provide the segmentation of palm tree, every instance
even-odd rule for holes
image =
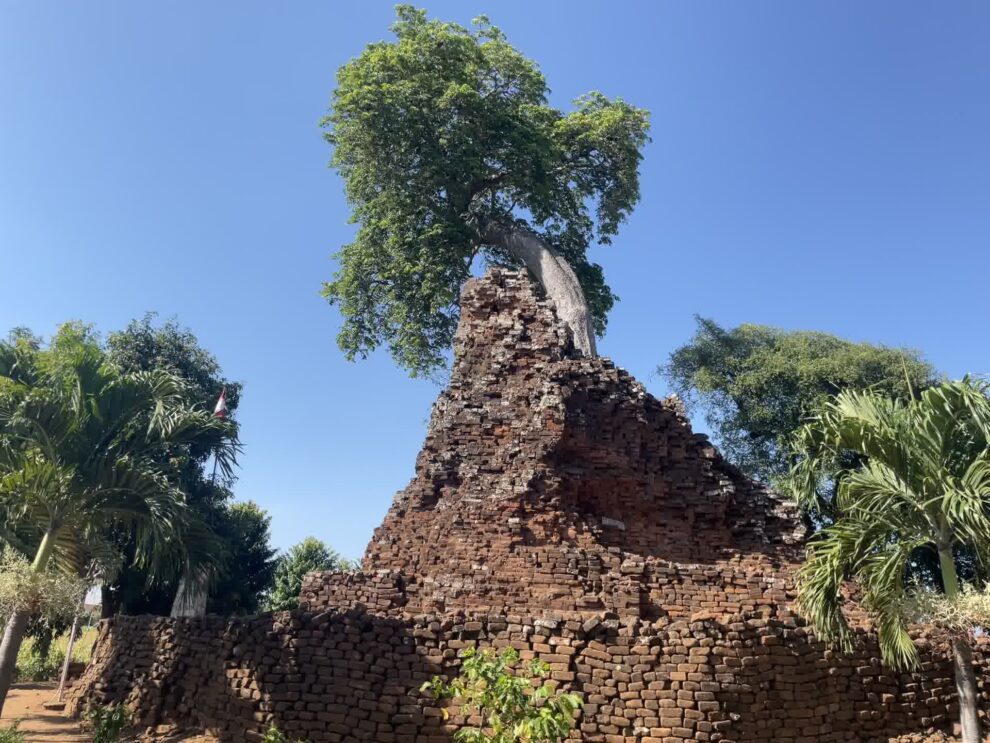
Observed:
[[[882,657],[887,664],[903,669],[916,668],[920,658],[908,631],[905,609],[907,577],[912,556],[924,549],[934,549],[938,556],[942,586],[948,600],[956,598],[961,586],[955,558],[962,550],[983,559],[990,554],[990,401],[986,384],[967,379],[933,386],[910,401],[895,400],[870,391],[844,391],[795,436],[799,459],[786,482],[808,512],[815,513],[822,472],[844,452],[859,454],[860,465],[837,476],[836,520],[812,538],[798,581],[798,605],[822,640],[848,645],[853,637],[841,607],[842,582],[854,579],[862,589],[864,606],[875,618]],[[979,743],[977,697],[971,647],[965,636],[953,638],[953,653],[964,743]]]
[[[162,451],[179,451],[183,445],[205,445],[217,452],[219,466],[229,474],[238,447],[232,425],[190,405],[184,381],[163,371],[123,373],[108,363],[96,343],[64,343],[57,353],[17,344],[0,344],[0,540],[33,557],[32,568],[38,573],[53,569],[79,573],[84,562],[113,549],[107,538],[114,530],[133,529],[137,545],[135,560],[151,572],[182,569],[190,561],[185,537],[197,526],[182,491],[170,480],[168,461],[163,462]],[[15,611],[8,619],[0,648],[0,711],[6,696],[29,616],[26,611]]]

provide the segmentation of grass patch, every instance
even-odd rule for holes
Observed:
[[[59,679],[68,643],[68,633],[55,639],[48,657],[43,659],[36,658],[32,652],[33,642],[31,638],[25,639],[18,654],[16,676],[19,681],[50,681]],[[73,661],[86,663],[89,661],[98,631],[96,627],[87,627],[82,630],[73,647]]]
[[[24,743],[25,737],[23,733],[18,731],[19,721],[15,721],[7,727],[0,727],[0,743]]]

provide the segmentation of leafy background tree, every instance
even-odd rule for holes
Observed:
[[[794,435],[842,391],[869,389],[904,401],[936,383],[937,372],[917,351],[851,342],[826,333],[782,330],[777,328],[746,324],[727,330],[712,321],[698,317],[698,330],[692,340],[674,351],[661,371],[690,408],[700,403],[716,442],[727,457],[752,477],[779,487],[801,454],[792,447]],[[804,510],[809,523],[814,529],[829,524],[837,517],[836,502],[840,481],[864,461],[854,450],[838,450],[829,463],[817,462],[824,475],[817,480],[818,506],[812,511]],[[911,555],[909,567],[911,578],[927,586],[939,586],[941,581],[937,553],[922,546]],[[968,580],[986,579],[990,566],[965,545],[956,550],[957,571]]]
[[[214,541],[213,551],[220,567],[209,589],[208,611],[221,614],[252,613],[258,609],[262,597],[268,590],[274,567],[275,550],[270,546],[269,519],[256,505],[232,504],[234,477],[221,471],[215,479],[211,465],[215,452],[208,447],[191,446],[181,449],[163,448],[159,457],[172,466],[174,476]],[[211,410],[222,391],[226,390],[228,419],[237,430],[236,414],[242,394],[242,385],[225,377],[215,357],[200,345],[194,334],[171,320],[156,325],[155,314],[148,314],[121,331],[112,333],[107,338],[107,352],[111,361],[124,370],[167,369],[189,383],[193,403]],[[173,576],[150,585],[141,569],[126,568],[102,588],[103,614],[107,617],[119,612],[131,614],[149,613],[166,615],[170,611],[178,589],[178,577]],[[131,535],[119,535],[121,549],[127,554],[134,547]]]
[[[916,351],[848,341],[823,332],[787,331],[768,326],[745,324],[727,330],[711,320],[697,317],[697,332],[689,342],[675,350],[660,371],[689,408],[700,402],[717,444],[730,461],[754,478],[772,484],[788,472],[793,459],[788,443],[795,432],[839,392],[846,389],[870,389],[902,399],[935,383],[936,370]],[[848,466],[848,460],[836,464]]]
[[[332,164],[342,174],[358,231],[356,239],[336,255],[340,268],[323,292],[345,317],[337,342],[349,358],[362,356],[385,343],[398,363],[415,375],[441,368],[457,324],[459,291],[479,256],[496,265],[526,266],[548,292],[581,349],[593,356],[595,332],[602,333],[614,298],[600,267],[586,255],[593,242],[609,243],[639,198],[639,165],[648,130],[647,112],[594,91],[578,100],[569,114],[548,105],[548,84],[535,63],[518,52],[486,18],[476,19],[473,29],[426,18],[425,12],[400,4],[392,41],[375,43],[338,71],[330,112],[323,122],[333,149]]]
[[[220,445],[206,441],[162,444],[155,454],[156,463],[184,494],[192,510],[194,528],[187,529],[187,539],[198,543],[197,553],[212,566],[208,610],[220,614],[254,613],[271,587],[276,552],[270,544],[270,518],[255,505],[233,503],[234,472],[221,467],[213,479],[213,462]],[[189,404],[210,412],[222,390],[227,390],[228,424],[236,437],[236,414],[243,386],[225,377],[215,357],[200,345],[195,335],[174,321],[158,322],[152,313],[101,340],[92,329],[80,323],[68,323],[59,330],[45,349],[43,340],[24,328],[12,330],[5,346],[12,359],[19,353],[23,369],[32,354],[45,353],[49,364],[56,365],[80,343],[124,373],[167,372],[182,380]],[[162,572],[153,577],[133,560],[138,552],[134,534],[117,525],[110,537],[119,555],[120,568],[102,582],[102,610],[105,617],[118,613],[167,615],[172,608],[181,575]],[[43,640],[59,630],[46,621],[32,624],[32,634]]]
[[[275,572],[274,583],[266,608],[270,611],[294,610],[298,605],[298,599],[304,577],[307,573],[315,571],[348,570],[354,569],[355,565],[342,557],[322,541],[313,537],[308,537],[292,547],[283,555],[279,557]]]
[[[210,588],[206,612],[224,615],[237,614],[254,614],[260,610],[264,598],[273,587],[277,552],[271,545],[270,527],[271,517],[255,503],[247,502],[226,504],[222,511],[223,517],[213,526],[223,546],[227,568],[221,572]]]

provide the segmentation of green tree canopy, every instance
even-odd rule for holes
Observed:
[[[112,332],[107,337],[106,348],[110,361],[126,371],[148,371],[156,369],[171,371],[186,381],[190,388],[191,402],[212,408],[222,391],[226,390],[226,400],[230,419],[235,419],[243,387],[241,383],[226,378],[215,356],[201,346],[198,339],[190,329],[181,327],[174,319],[158,323],[156,313],[147,313],[142,318],[131,321],[124,330]],[[208,454],[199,457],[204,460]]]
[[[786,331],[768,326],[746,324],[727,330],[711,320],[698,317],[698,329],[691,341],[675,350],[661,371],[688,407],[700,401],[706,411],[706,418],[723,453],[749,475],[765,482],[774,482],[788,471],[791,462],[790,437],[838,393],[846,389],[869,389],[903,399],[933,383],[937,374],[916,351],[852,342],[821,332]]]
[[[255,614],[260,608],[265,596],[272,590],[276,565],[276,551],[271,545],[270,516],[252,501],[226,504],[222,512],[222,517],[214,526],[226,556],[225,567],[210,586],[207,613],[226,615],[237,614]]]
[[[351,570],[353,565],[320,540],[313,537],[309,537],[290,548],[285,554],[279,557],[275,572],[274,586],[267,604],[270,611],[294,610],[298,605],[298,600],[304,576],[311,571]]]
[[[345,318],[337,342],[350,359],[386,343],[398,363],[417,375],[440,367],[457,323],[459,290],[479,254],[494,264],[526,265],[547,290],[582,350],[594,353],[592,327],[600,334],[615,298],[606,284],[601,267],[588,259],[587,251],[594,242],[608,243],[639,198],[638,167],[648,131],[647,112],[594,91],[576,101],[573,112],[565,113],[549,105],[547,82],[535,63],[518,52],[486,18],[477,18],[472,29],[427,18],[425,12],[400,4],[392,41],[374,43],[338,71],[330,112],[323,122],[333,149],[332,165],[342,174],[358,231],[355,240],[338,252],[339,270],[323,291]]]
[[[217,478],[212,477],[214,449],[208,445],[166,446],[158,454],[161,464],[169,468],[173,479],[186,494],[188,502],[215,543],[213,549],[217,564],[209,590],[209,610],[220,614],[251,613],[257,609],[257,602],[269,586],[262,586],[250,596],[256,581],[271,573],[272,565],[265,567],[251,563],[260,572],[242,575],[244,583],[237,580],[248,552],[257,557],[266,552],[270,563],[274,551],[269,544],[266,518],[262,513],[250,528],[245,522],[248,512],[237,512],[232,501],[233,473],[220,471]],[[237,413],[243,385],[225,377],[219,363],[191,331],[172,320],[158,322],[154,314],[132,321],[124,330],[110,333],[105,345],[109,361],[126,372],[165,370],[185,380],[192,404],[211,411],[221,393],[225,390],[230,425],[237,431]],[[168,576],[149,584],[147,573],[138,566],[129,565],[101,587],[104,617],[120,612],[134,614],[148,613],[166,615],[170,612],[179,585],[179,576]],[[123,553],[130,554],[134,547],[132,534],[120,534],[117,539]],[[243,534],[244,539],[265,538],[263,544],[236,543],[237,534]]]
[[[233,471],[220,467],[212,477],[214,457],[227,443],[198,439],[163,442],[155,453],[145,452],[184,494],[193,517],[185,538],[200,543],[196,551],[210,559],[209,611],[220,614],[252,613],[257,610],[262,597],[270,591],[275,550],[271,547],[267,515],[251,504],[233,503]],[[181,380],[187,405],[210,412],[222,390],[226,390],[228,427],[236,438],[238,426],[235,420],[243,386],[225,377],[215,357],[200,345],[195,335],[172,320],[160,322],[150,313],[119,331],[110,333],[104,343],[87,325],[67,322],[48,343],[24,328],[12,330],[0,351],[10,357],[13,367],[28,375],[53,371],[84,348],[86,354],[124,373],[168,373]],[[110,537],[120,558],[120,567],[102,581],[103,615],[147,613],[167,615],[173,607],[181,575],[164,571],[150,578],[147,568],[136,561],[137,547],[134,531],[114,524]]]
[[[907,401],[872,391],[844,390],[795,435],[796,466],[783,482],[809,513],[829,507],[835,520],[817,533],[808,546],[807,560],[798,577],[798,605],[822,639],[848,645],[853,637],[842,609],[844,581],[855,580],[862,589],[864,603],[875,619],[884,661],[899,668],[912,668],[918,664],[918,651],[907,631],[905,619],[906,582],[914,555],[923,548],[937,553],[942,587],[949,599],[958,597],[960,581],[955,558],[961,552],[990,557],[990,403],[987,384],[967,380],[936,385]],[[976,683],[968,638],[962,635],[953,643],[965,743],[979,743]],[[837,478],[838,489],[834,503],[822,504],[820,480],[834,477],[833,464],[840,452],[855,451],[860,463]]]

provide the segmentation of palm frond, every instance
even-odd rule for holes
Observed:
[[[6,522],[34,524],[43,530],[59,516],[54,504],[72,480],[74,472],[70,469],[32,453],[27,453],[18,460],[18,468],[0,472],[0,512]]]
[[[986,553],[990,546],[990,494],[990,490],[970,486],[962,481],[946,489],[941,502],[941,511],[949,530],[958,540],[975,548],[979,552]]]
[[[820,532],[808,543],[806,559],[799,572],[797,586],[797,606],[806,616],[819,638],[828,643],[835,643],[845,649],[851,649],[852,634],[842,608],[842,586],[857,561],[858,548],[857,544],[862,535],[852,522],[838,522]]]
[[[929,532],[937,528],[937,515],[923,497],[912,490],[911,484],[905,481],[899,473],[884,463],[874,460],[869,460],[857,469],[849,473],[843,480],[839,490],[838,505],[842,512],[861,519],[871,519],[883,523],[893,532],[902,535]]]
[[[886,543],[871,551],[860,563],[856,572],[857,580],[864,590],[863,602],[876,622],[882,659],[894,668],[911,669],[916,668],[919,661],[918,652],[908,632],[903,608],[905,599],[905,578],[911,556],[919,547],[925,546],[929,542],[923,537],[902,540],[893,535]]]
[[[218,540],[193,510],[171,477],[177,479],[172,463],[196,446],[216,453],[218,467],[230,478],[239,448],[234,426],[189,403],[191,386],[177,376],[161,370],[125,374],[104,363],[99,348],[85,341],[86,328],[69,328],[63,339],[69,349],[39,371],[37,386],[4,395],[0,421],[0,539],[28,550],[46,531],[55,535],[54,559],[59,569],[75,573],[96,560],[110,565],[118,559],[108,535],[123,533],[136,535],[136,562],[148,570],[151,579],[188,573],[208,577],[217,571]],[[0,358],[1,371],[12,364]]]

